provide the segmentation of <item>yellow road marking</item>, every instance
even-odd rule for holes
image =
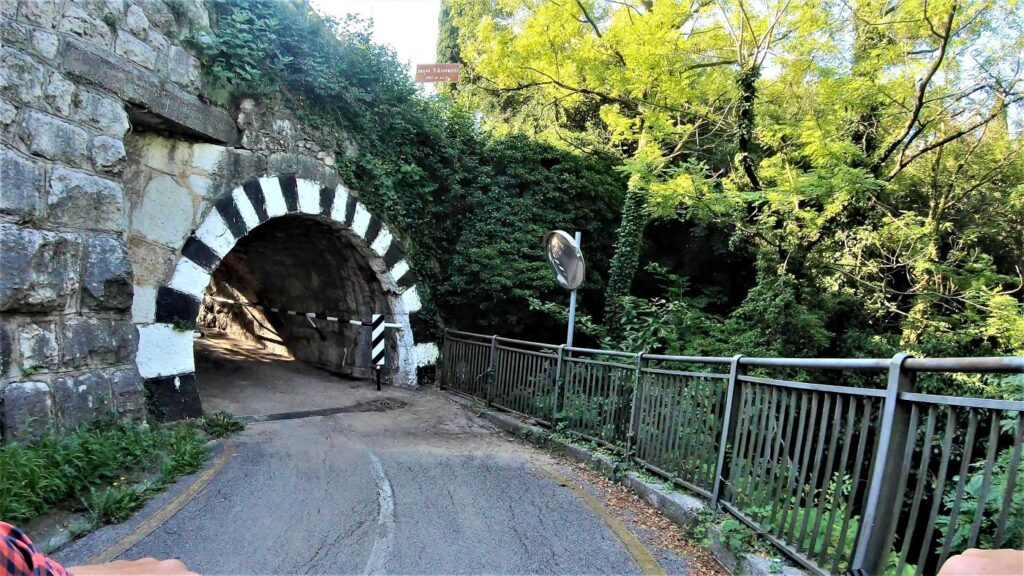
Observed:
[[[551,468],[542,465],[541,468],[555,481],[571,489],[596,515],[602,519],[624,546],[640,567],[644,574],[648,576],[665,576],[667,573],[638,538],[593,495],[577,483],[563,476]]]
[[[140,525],[111,546],[89,559],[88,564],[105,563],[113,560],[131,548],[165,522],[199,494],[209,483],[227,464],[234,452],[234,441],[229,438],[224,443],[221,453],[212,466],[203,471],[188,488],[157,511]]]

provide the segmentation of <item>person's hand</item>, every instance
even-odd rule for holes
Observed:
[[[1013,575],[1018,576],[1024,573],[1024,551],[1008,549],[992,550],[969,549],[960,554],[949,558],[940,569],[938,576]]]
[[[189,570],[186,565],[179,560],[157,560],[153,558],[146,558],[138,560],[122,561],[116,561],[103,564],[71,567],[67,570],[75,576],[199,576],[198,574]]]

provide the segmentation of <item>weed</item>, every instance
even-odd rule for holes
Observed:
[[[41,371],[41,368],[37,366],[28,366],[24,367],[19,368],[20,373],[23,378],[29,378],[37,374]]]
[[[177,332],[192,332],[194,329],[191,323],[181,319],[175,319],[172,324],[173,330]]]
[[[88,498],[82,498],[82,506],[87,510],[92,526],[99,526],[105,523],[117,523],[125,520],[149,498],[147,494],[147,486],[143,484],[127,485],[119,485],[115,482],[113,486],[109,486],[100,491],[90,486]]]
[[[60,507],[76,510],[87,509],[94,521],[105,522],[120,516],[120,512],[145,501],[127,492],[123,486],[119,489],[123,477],[129,477],[157,466],[161,473],[158,483],[144,485],[144,491],[155,490],[180,475],[195,471],[202,466],[207,452],[205,435],[191,422],[166,427],[107,420],[85,425],[68,434],[47,433],[35,444],[10,443],[0,447],[0,517],[9,522],[22,523]],[[105,493],[108,487],[115,490],[109,494]]]
[[[243,430],[245,425],[228,413],[223,411],[220,411],[213,414],[205,415],[201,421],[201,425],[204,432],[209,436],[213,438],[222,438]]]

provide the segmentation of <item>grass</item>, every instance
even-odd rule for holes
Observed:
[[[216,414],[201,419],[164,426],[110,421],[100,421],[85,425],[68,434],[48,434],[33,444],[12,443],[0,446],[0,518],[13,523],[23,523],[57,510],[86,511],[89,520],[87,529],[111,522],[122,522],[163,488],[181,476],[195,472],[204,465],[208,452],[207,440],[225,436],[241,429],[242,425],[225,414]]]

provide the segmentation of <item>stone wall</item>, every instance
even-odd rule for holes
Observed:
[[[151,399],[193,393],[192,412],[199,406],[192,371],[191,332],[168,322],[171,316],[193,326],[202,291],[223,254],[204,260],[195,251],[221,246],[212,234],[235,234],[227,248],[259,222],[232,222],[242,209],[253,212],[242,185],[270,175],[300,179],[355,203],[342,208],[340,227],[362,225],[358,239],[368,241],[360,249],[395,314],[407,316],[420,310],[413,275],[397,248],[399,231],[392,233],[365,212],[355,195],[338,182],[333,152],[317,146],[317,135],[282,108],[246,100],[230,112],[208,105],[202,97],[200,61],[185,46],[185,38],[210,24],[202,0],[0,0],[0,230],[0,425],[5,439],[33,437],[48,427],[68,428],[111,412],[135,419],[143,414],[145,389]],[[415,343],[409,329],[393,345],[404,358],[402,382],[415,385],[415,366],[431,362],[437,347]],[[391,249],[378,255],[368,246],[372,241]],[[284,212],[301,211],[290,204]]]

